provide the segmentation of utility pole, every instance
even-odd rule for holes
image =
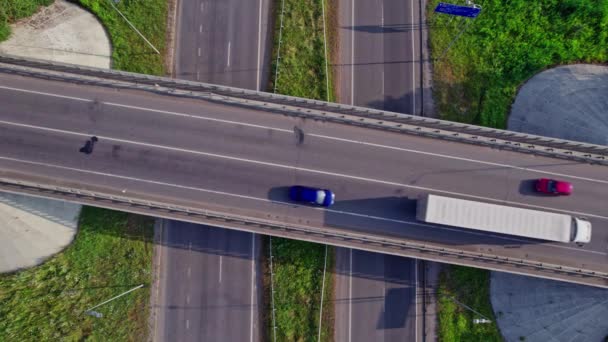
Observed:
[[[96,308],[97,308],[114,300],[131,292],[143,287],[145,285],[143,284],[142,284],[135,287],[103,302],[85,311],[85,313],[98,318],[104,317],[101,313],[92,310]]]
[[[110,4],[130,26],[153,50],[158,54],[160,54],[160,51],[156,48],[155,48],[153,44],[149,42],[141,32],[122,14],[114,4],[115,3],[119,3],[120,0],[109,0]]]
[[[466,305],[460,302],[453,297],[449,296],[445,296],[455,302],[458,305],[482,317],[482,319],[473,319],[473,323],[476,324],[483,324],[492,323],[492,321],[477,311]]]

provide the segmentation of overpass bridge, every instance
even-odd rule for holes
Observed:
[[[142,75],[0,56],[0,184],[0,190],[64,200],[145,214],[303,240],[599,286],[608,288],[608,210],[604,199],[608,189],[608,147],[572,142],[425,118],[219,86]],[[415,197],[427,192],[589,217],[594,226],[592,242],[582,247],[426,224],[415,220]],[[336,192],[336,204],[329,210],[295,205],[287,201],[286,188],[294,184],[306,184],[329,188]],[[544,176],[566,179],[576,184],[574,197],[550,198],[538,196],[531,191],[531,180]],[[91,156],[77,151],[92,134],[100,138]]]

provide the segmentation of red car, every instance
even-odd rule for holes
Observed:
[[[543,179],[538,179],[535,183],[535,187],[536,191],[543,193],[555,195],[571,195],[573,188],[572,184],[568,182],[555,180],[551,179],[541,178]]]

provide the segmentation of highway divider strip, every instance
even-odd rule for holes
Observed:
[[[391,254],[411,256],[408,251],[422,252],[414,256],[422,259],[467,265],[463,260],[510,266],[515,267],[512,273],[529,274],[523,271],[515,271],[524,268],[529,270],[549,272],[538,276],[563,280],[608,288],[608,273],[547,263],[505,257],[484,253],[477,253],[407,241],[399,238],[375,236],[367,234],[330,230],[247,217],[190,207],[169,205],[158,202],[85,190],[78,190],[71,188],[12,179],[1,177],[0,182],[0,190],[4,191],[64,200],[126,211],[199,223],[203,220],[211,221],[215,225],[228,228],[251,231],[268,235],[311,241],[307,236],[317,238],[312,241],[353,248],[384,252]],[[590,280],[590,278],[600,282],[591,284],[583,280]],[[494,269],[486,265],[484,268]],[[556,273],[563,277],[555,277]],[[498,269],[500,271],[510,271]]]
[[[0,55],[0,71],[34,77],[118,88],[126,88],[156,92],[167,95],[199,98],[222,103],[249,107],[271,112],[319,120],[328,121],[401,133],[411,134],[508,150],[593,164],[608,165],[608,146],[603,146],[514,132],[410,115],[294,97],[229,87],[119,71],[93,68],[5,55]]]

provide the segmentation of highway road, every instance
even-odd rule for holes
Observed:
[[[335,327],[334,336],[336,341],[422,341],[422,310],[420,296],[418,290],[418,273],[417,261],[414,259],[343,248],[338,248],[336,252],[335,321]]]
[[[420,0],[402,1],[394,0],[363,1],[359,0],[340,0],[338,17],[339,23],[340,48],[337,88],[341,103],[350,104],[409,114],[419,115],[422,110],[422,103],[420,55]]]
[[[254,243],[257,239],[255,234],[169,220],[163,220],[162,227],[160,272],[161,278],[157,304],[160,309],[156,317],[153,341],[258,341],[260,334],[260,292],[259,263],[255,261],[261,245]],[[244,240],[243,234],[249,238]]]
[[[280,222],[296,223],[342,231],[346,230],[449,247],[584,268],[604,272],[608,272],[608,218],[605,204],[608,176],[605,167],[445,141],[291,117],[234,106],[136,91],[87,86],[2,74],[0,78],[0,96],[3,106],[0,116],[0,176],[24,179],[35,179],[54,184],[150,199]],[[585,216],[594,224],[592,242],[582,247],[424,224],[415,220],[415,198],[427,192]],[[327,187],[336,191],[336,205],[328,210],[287,203],[286,187],[295,183]],[[531,180],[542,176],[560,178],[574,183],[574,196],[550,198],[533,194]],[[92,134],[100,137],[91,156],[77,151]]]
[[[425,21],[419,17],[419,1],[380,0],[375,2],[356,0],[341,0],[339,4],[340,65],[336,70],[338,74],[339,102],[409,114],[422,112],[420,81],[420,36],[415,24]],[[418,326],[422,302],[417,300],[417,260],[342,248],[336,248],[336,265],[337,279],[335,317],[335,340],[343,341],[422,341],[422,334],[418,334],[422,329]],[[353,316],[357,318],[352,325]]]
[[[234,0],[212,1],[208,0],[186,1],[179,1],[174,76],[177,78],[248,89],[259,90],[266,84],[269,73],[270,45],[268,28],[270,0],[258,0],[254,1]]]
[[[165,234],[161,247],[160,274],[163,280],[160,302],[155,329],[159,341],[258,341],[261,335],[258,326],[261,318],[258,303],[262,292],[259,247],[261,243],[259,235],[172,220],[163,221]],[[259,90],[266,80],[267,71],[263,67],[267,59],[267,25],[270,2],[263,0],[249,1],[237,0],[219,1],[178,1],[178,7],[175,68],[173,73],[177,78]]]

